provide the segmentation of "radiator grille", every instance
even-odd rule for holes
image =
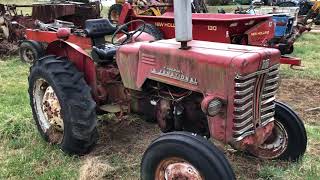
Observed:
[[[235,78],[234,113],[234,119],[233,136],[235,141],[239,141],[248,136],[255,133],[255,129],[262,126],[266,125],[274,120],[275,97],[279,84],[279,65],[277,64],[267,69],[263,70],[250,74],[244,76],[238,75]]]

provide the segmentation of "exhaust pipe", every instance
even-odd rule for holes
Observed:
[[[193,39],[192,28],[192,19],[191,4],[191,0],[174,0],[174,13],[175,29],[175,33],[176,41],[181,43],[181,45],[180,49],[186,50],[192,48],[187,43]]]

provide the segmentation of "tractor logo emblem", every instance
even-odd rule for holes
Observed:
[[[198,85],[198,81],[197,79],[186,75],[180,70],[172,68],[164,67],[158,70],[156,69],[152,69],[151,72],[153,74],[161,76],[166,77],[177,80],[194,85]]]

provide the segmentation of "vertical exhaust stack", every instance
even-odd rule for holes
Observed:
[[[192,39],[192,19],[191,4],[191,0],[174,0],[174,12],[175,20],[174,18],[175,24],[175,33],[176,41],[181,42],[181,48],[179,49],[183,49],[185,50],[190,48],[192,48],[188,46],[188,41],[191,41]]]

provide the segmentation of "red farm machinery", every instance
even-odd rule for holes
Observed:
[[[272,15],[259,15],[237,14],[224,14],[202,13],[193,13],[192,17],[194,28],[193,35],[195,40],[200,40],[214,42],[248,45],[266,47],[270,47],[279,49],[282,55],[280,62],[283,64],[287,64],[295,66],[301,66],[301,60],[287,55],[292,53],[294,48],[293,47],[294,43],[299,36],[308,29],[306,24],[299,23],[298,25],[290,35],[279,39],[275,36],[275,27],[276,25],[273,20]],[[166,1],[166,3],[155,5],[152,7],[166,7],[161,15],[145,15],[136,13],[135,9],[136,5],[127,2],[121,5],[121,12],[118,16],[117,20],[118,24],[123,24],[131,20],[140,19],[148,23],[147,26],[148,31],[156,35],[157,38],[169,39],[174,38],[175,34],[174,32],[175,26],[174,20],[173,5],[173,1]],[[137,25],[133,25],[130,30],[137,28]],[[315,12],[319,14],[317,9]]]
[[[40,57],[46,47],[46,43],[26,41],[26,29],[35,29],[45,31],[55,31],[61,27],[68,27],[72,29],[79,29],[83,28],[86,19],[100,18],[101,7],[99,2],[83,3],[69,1],[67,2],[54,2],[52,3],[45,3],[28,5],[4,4],[0,4],[0,41],[16,44],[20,43],[20,48],[19,52],[22,60],[29,63]],[[29,11],[30,9],[30,13],[25,13]],[[82,41],[82,39],[76,41]]]
[[[152,34],[144,32],[149,21],[133,20],[118,27],[113,26],[108,19],[96,19],[86,20],[84,33],[92,42],[89,50],[68,41],[72,36],[68,29],[61,28],[54,32],[46,32],[50,36],[56,35],[58,40],[49,43],[43,57],[36,61],[30,69],[29,82],[29,94],[34,119],[43,138],[52,144],[57,144],[65,152],[73,154],[85,154],[93,147],[97,140],[97,112],[115,113],[120,116],[129,113],[136,113],[156,122],[165,134],[151,144],[143,158],[141,166],[141,179],[177,179],[178,177],[198,179],[236,179],[231,168],[223,154],[203,137],[216,139],[238,150],[247,152],[261,159],[280,159],[296,161],[305,153],[307,142],[307,135],[302,121],[294,111],[284,103],[277,101],[275,96],[280,83],[279,70],[281,54],[277,49],[270,48],[192,40],[192,22],[190,2],[183,0],[175,0],[176,5],[175,24],[176,39],[158,40]],[[105,35],[112,35],[111,43],[106,43]],[[132,31],[127,30],[133,26],[138,27]],[[44,32],[30,31],[35,34]]]

